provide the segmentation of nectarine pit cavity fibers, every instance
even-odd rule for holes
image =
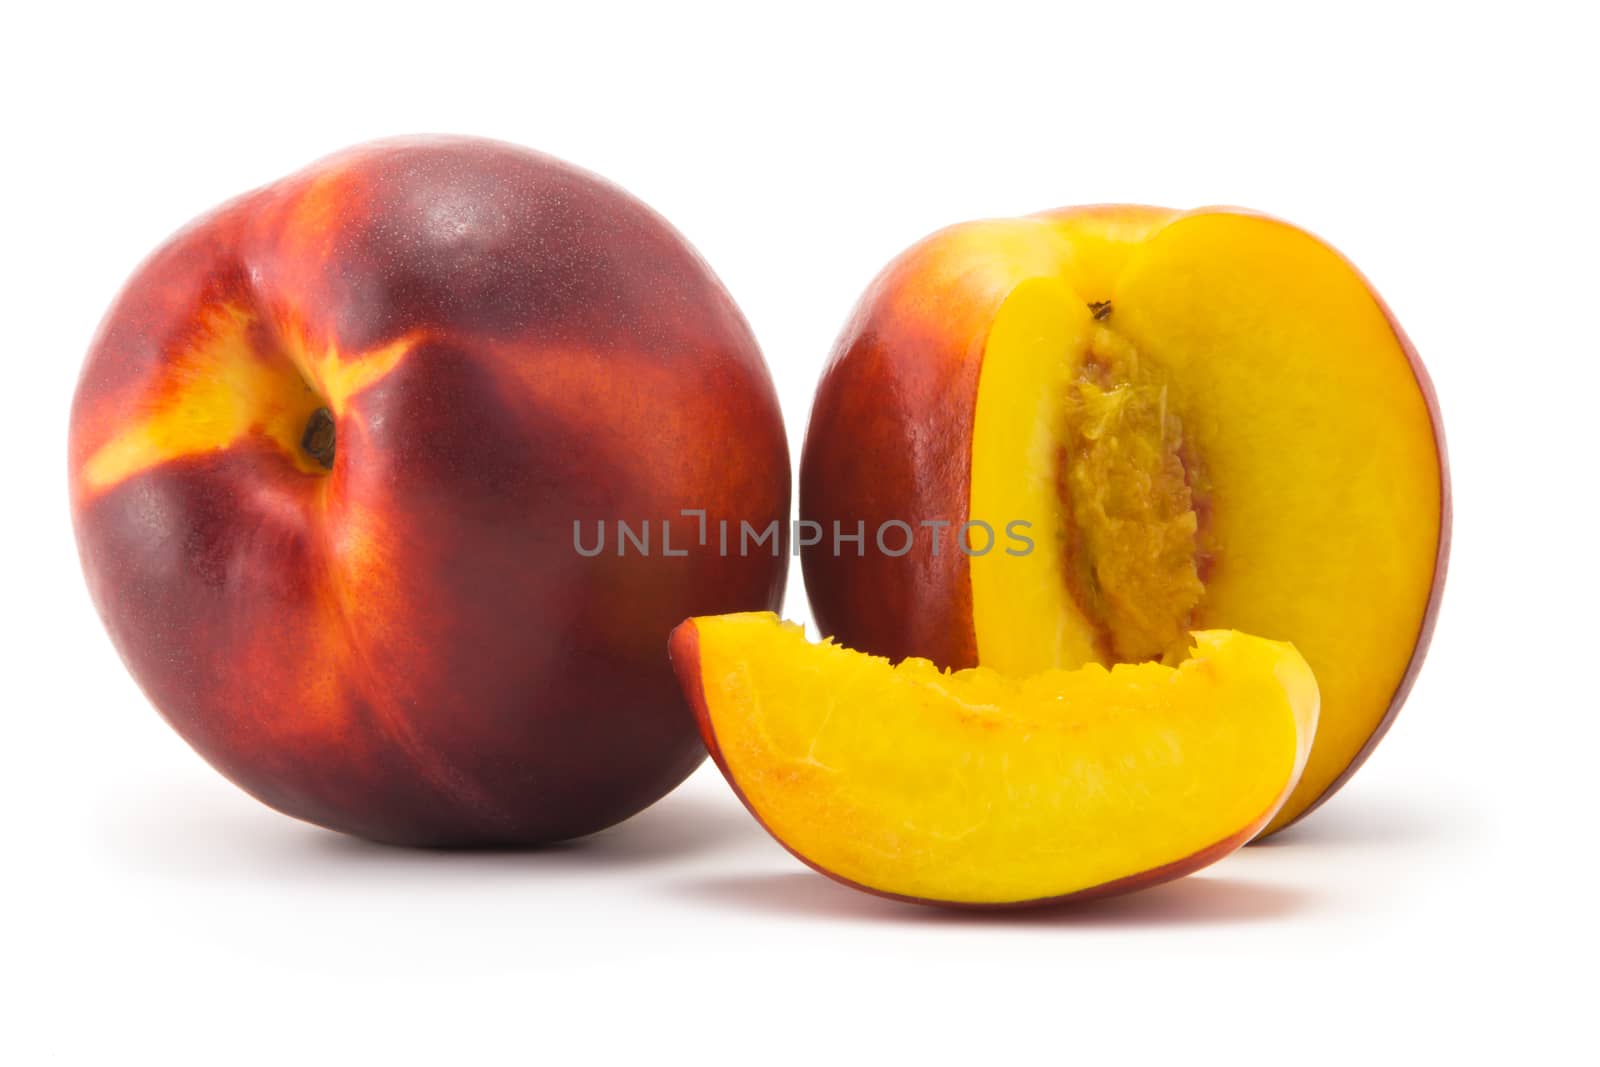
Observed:
[[[1197,501],[1200,465],[1194,451],[1185,447],[1182,418],[1166,384],[1149,360],[1140,361],[1138,348],[1111,328],[1112,303],[1101,301],[1088,304],[1094,324],[1080,370],[1068,383],[1055,469],[1063,514],[1061,555],[1065,583],[1096,627],[1094,638],[1100,659],[1128,662],[1181,657],[1187,646],[1188,628],[1204,591],[1201,562],[1206,556]]]
[[[361,145],[224,205],[187,226],[140,265],[107,314],[85,362],[70,415],[69,476],[74,527],[90,594],[121,657],[152,703],[199,753],[246,791],[290,815],[371,839],[421,845],[528,844],[584,835],[638,812],[678,784],[706,755],[663,649],[668,631],[688,615],[779,607],[787,554],[580,557],[568,547],[572,522],[675,515],[686,501],[760,529],[787,524],[791,478],[775,388],[749,327],[723,287],[684,239],[648,207],[596,176],[524,148],[468,138],[418,138]]]

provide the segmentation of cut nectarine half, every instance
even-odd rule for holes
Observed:
[[[810,643],[801,628],[766,612],[694,618],[674,629],[670,654],[708,748],[735,791],[769,832],[802,861],[844,883],[891,897],[959,905],[1014,905],[1125,892],[1182,876],[1222,858],[1257,834],[1285,802],[1306,764],[1318,718],[1318,685],[1302,656],[1290,645],[1229,631],[1196,632],[1191,655],[1175,667],[1154,663],[1048,671],[1017,679],[984,667],[946,673],[924,659],[891,662],[830,643]]]
[[[1099,206],[952,226],[896,258],[866,292],[839,340],[819,387],[801,461],[800,513],[822,536],[802,548],[807,589],[819,629],[846,645],[895,659],[920,655],[952,669],[983,664],[1014,675],[1090,664],[1172,659],[1191,630],[1234,629],[1294,643],[1314,669],[1322,695],[1322,721],[1303,779],[1268,831],[1284,827],[1330,795],[1372,750],[1400,706],[1425,655],[1443,584],[1449,543],[1450,500],[1443,434],[1431,384],[1406,335],[1361,274],[1323,241],[1285,222],[1241,210]]]

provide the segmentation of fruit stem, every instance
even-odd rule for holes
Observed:
[[[301,441],[301,448],[325,470],[332,470],[335,455],[336,437],[335,423],[330,411],[325,407],[319,407],[309,417]]]

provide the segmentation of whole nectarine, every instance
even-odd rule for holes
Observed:
[[[777,607],[786,570],[785,552],[721,553],[694,535],[707,516],[782,528],[790,490],[785,438],[773,385],[749,328],[722,285],[678,232],[637,200],[595,176],[530,150],[474,139],[383,141],[344,152],[201,217],[148,258],[115,301],[87,357],[70,418],[70,500],[88,588],[118,651],[154,705],[200,754],[255,797],[298,818],[382,841],[435,845],[541,843],[594,831],[642,809],[680,782],[705,755],[662,649],[671,626],[693,613]],[[632,537],[593,551],[595,529],[626,522]]]

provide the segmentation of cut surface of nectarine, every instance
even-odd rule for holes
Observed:
[[[1293,646],[1229,631],[1196,632],[1192,656],[1175,667],[1154,663],[1048,671],[1017,679],[983,667],[950,673],[918,658],[896,664],[829,643],[811,644],[800,628],[766,612],[691,619],[673,631],[672,660],[716,762],[757,818],[800,859],[841,881],[882,894],[924,901],[979,905],[1021,904],[1077,895],[1108,895],[1175,878],[1213,862],[1249,840],[1278,811],[1305,766],[1318,716],[1318,684]]]
[[[1094,663],[1173,660],[1191,630],[1234,629],[1294,643],[1315,670],[1323,701],[1322,723],[1302,782],[1271,828],[1282,828],[1331,793],[1373,747],[1402,701],[1425,652],[1442,585],[1449,540],[1449,492],[1442,433],[1430,383],[1403,332],[1362,276],[1330,246],[1288,223],[1238,210],[1102,206],[955,226],[924,240],[890,265],[864,296],[821,380],[801,465],[801,516],[826,530],[901,521],[1025,529],[1033,551],[959,551],[926,538],[901,557],[815,545],[804,552],[807,588],[820,629],[848,646],[895,658],[923,655],[946,667],[988,666],[1014,675]]]

